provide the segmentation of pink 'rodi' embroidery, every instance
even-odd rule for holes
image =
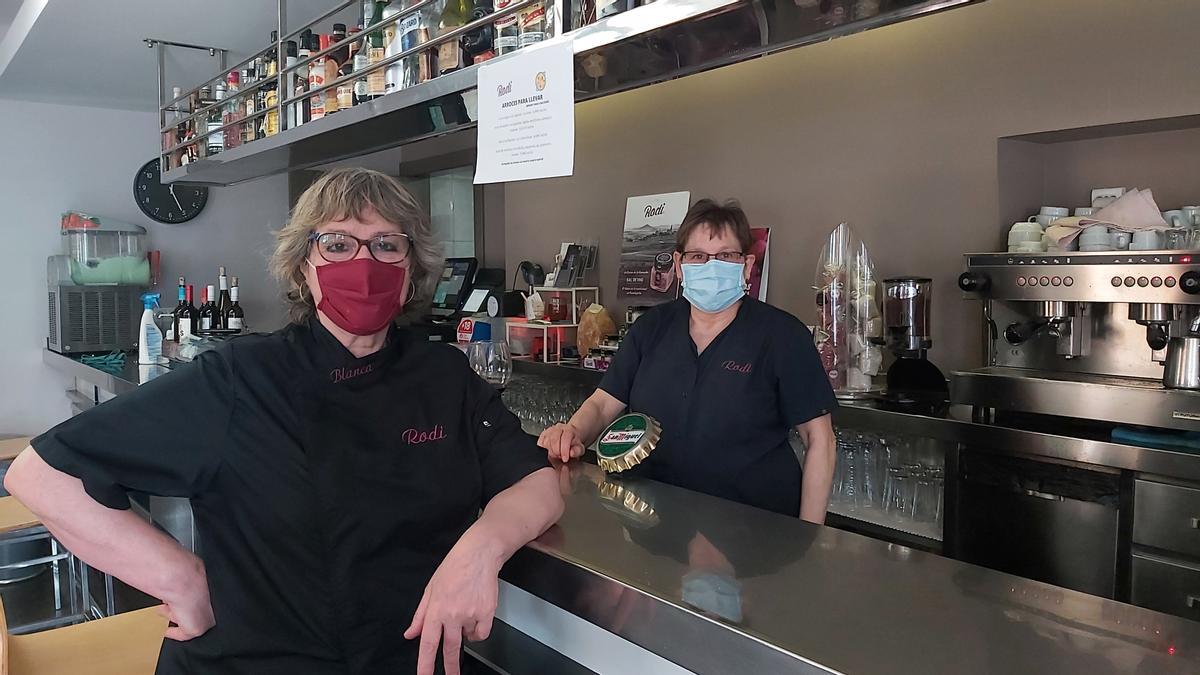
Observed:
[[[747,374],[752,372],[752,363],[748,362],[743,365],[731,360],[723,363],[723,367],[725,370]]]
[[[355,378],[373,371],[374,363],[354,368],[335,368],[330,373],[330,378],[333,383],[339,383],[346,380]]]
[[[409,445],[422,444],[433,441],[441,440],[446,437],[444,426],[438,425],[427,431],[423,431],[416,429],[409,429],[403,432],[402,437]]]

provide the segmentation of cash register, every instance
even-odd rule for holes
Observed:
[[[415,331],[424,334],[429,341],[454,342],[457,338],[457,330],[460,319],[486,311],[488,297],[503,295],[505,270],[498,268],[478,268],[478,261],[474,258],[450,258],[445,260],[442,272],[435,289],[429,313],[410,327]]]

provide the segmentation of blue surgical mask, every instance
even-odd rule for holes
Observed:
[[[745,295],[744,264],[712,259],[702,264],[681,264],[683,296],[696,308],[704,312],[713,313],[719,312],[733,305]]]
[[[682,590],[683,601],[688,604],[722,618],[732,623],[741,623],[743,619],[741,595],[741,584],[734,578],[726,574],[704,571],[694,571],[683,577]]]

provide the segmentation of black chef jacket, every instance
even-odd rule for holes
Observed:
[[[729,326],[699,355],[689,333],[690,305],[684,298],[659,306],[643,315],[631,328],[599,387],[627,405],[631,411],[653,416],[662,426],[662,438],[649,457],[631,470],[634,474],[789,515],[798,515],[802,470],[788,439],[792,428],[833,411],[837,404],[808,329],[789,313],[747,297]]]
[[[423,342],[394,329],[386,348],[366,358],[355,358],[316,320],[271,334],[242,337],[180,369],[63,423],[31,443],[47,464],[81,479],[89,495],[110,508],[128,508],[127,491],[191,498],[217,626],[192,642],[164,642],[157,673],[270,675],[413,673],[419,643],[402,638],[432,573],[489,499],[535,470],[548,466],[546,457],[502,403],[497,392],[474,374],[463,354],[451,346]]]

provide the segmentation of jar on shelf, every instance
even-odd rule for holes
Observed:
[[[841,223],[830,235],[819,257],[814,287],[818,319],[814,332],[818,353],[834,391],[841,398],[856,398],[882,390],[873,380],[882,370],[883,349],[872,341],[882,338],[883,330],[879,299],[879,285],[874,266],[866,246],[846,223]]]

